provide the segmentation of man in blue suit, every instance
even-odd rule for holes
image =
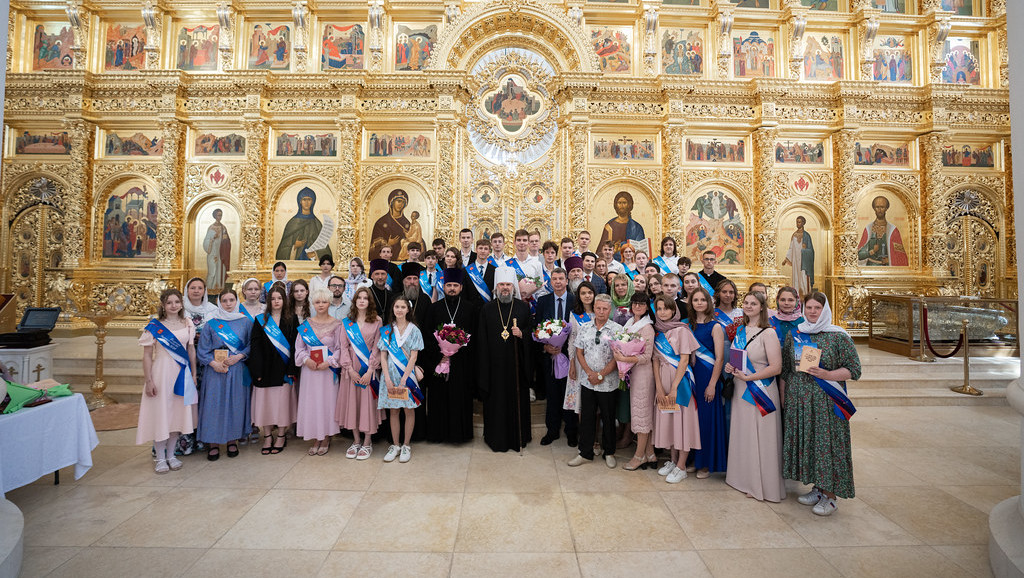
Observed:
[[[540,370],[546,385],[546,420],[547,432],[541,440],[541,445],[549,445],[560,436],[563,419],[569,447],[576,447],[578,439],[578,419],[574,411],[562,409],[566,385],[566,378],[556,379],[554,375],[552,356],[560,352],[567,353],[569,340],[559,350],[550,345],[544,345],[545,355],[541,356]],[[550,274],[551,292],[538,298],[534,317],[538,324],[543,321],[554,319],[568,320],[575,303],[574,295],[567,290],[568,278],[565,269],[555,267]]]
[[[583,262],[584,280],[591,282],[594,286],[598,294],[609,294],[607,285],[604,279],[595,272],[595,268],[597,260],[597,255],[591,252],[585,252],[581,255]]]

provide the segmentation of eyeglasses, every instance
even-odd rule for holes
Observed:
[[[599,345],[600,343],[601,331],[603,330],[597,330],[594,341],[595,345]]]
[[[340,284],[332,284],[328,287],[332,289],[343,288],[344,286]]]

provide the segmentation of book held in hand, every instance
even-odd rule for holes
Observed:
[[[398,400],[405,400],[409,398],[409,392],[408,388],[404,387],[395,387],[393,388],[388,388],[388,398]]]
[[[322,346],[310,347],[310,359],[314,361],[318,365],[323,364],[326,357],[326,347]]]
[[[223,363],[228,359],[229,353],[228,349],[215,349],[214,352],[214,360]]]
[[[805,372],[810,368],[815,367],[819,367],[821,354],[821,350],[819,348],[805,345],[802,348],[798,371]]]
[[[747,351],[743,349],[730,348],[729,357],[729,363],[734,368],[742,372],[746,372]]]
[[[657,396],[657,403],[659,411],[664,414],[676,413],[680,411],[680,405],[674,401],[674,399],[668,396]]]

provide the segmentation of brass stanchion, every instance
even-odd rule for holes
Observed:
[[[92,399],[87,403],[89,412],[109,405],[115,404],[118,402],[105,394],[106,384],[104,377],[104,356],[103,349],[107,332],[106,325],[114,316],[107,307],[105,303],[101,303],[100,308],[85,315],[97,326],[94,332],[96,339],[96,354],[95,377],[94,381],[90,388],[92,392]]]
[[[925,323],[925,319],[927,315],[927,303],[923,294],[919,298],[920,307],[919,316],[919,355],[910,357],[913,360],[923,362],[935,362],[935,358],[928,354],[927,350],[925,334],[926,328]]]
[[[968,319],[962,320],[962,333],[964,345],[964,349],[963,353],[964,359],[963,365],[964,369],[964,385],[957,387],[951,387],[950,389],[955,392],[968,395],[977,396],[983,395],[982,391],[976,389],[970,385],[969,374],[969,338],[967,330],[968,328]]]

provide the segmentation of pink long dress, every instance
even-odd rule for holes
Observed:
[[[735,393],[733,397],[726,484],[759,500],[779,502],[787,497],[782,473],[782,428],[780,411],[775,411],[763,417],[755,406],[741,398],[748,383],[735,378]],[[763,341],[758,339],[747,347],[748,358],[756,371],[760,371],[769,365]],[[766,391],[776,408],[781,408],[777,379],[771,378],[771,384]]]
[[[630,425],[633,433],[650,433],[654,426],[656,406],[655,397],[655,386],[652,358],[654,351],[654,342],[656,333],[651,325],[646,325],[639,330],[640,337],[646,342],[644,352],[640,354],[638,363],[634,365],[630,372],[630,383],[629,387],[630,401]]]
[[[341,432],[338,423],[334,418],[334,409],[337,402],[338,390],[338,381],[332,369],[314,370],[304,366],[305,362],[310,356],[310,349],[300,334],[296,339],[295,363],[301,370],[299,395],[296,419],[296,434],[306,440],[320,440]],[[339,321],[332,319],[328,323],[320,324],[310,317],[309,322],[320,341],[332,352],[326,360],[330,367],[340,367],[338,354],[340,341],[339,333],[343,330]]]
[[[361,367],[354,347],[349,340],[343,324],[339,334],[340,343],[338,356],[342,370],[339,380],[339,388],[335,412],[335,419],[341,428],[371,434],[376,433],[382,420],[383,411],[377,408],[377,403],[371,386],[361,387],[352,380],[349,371],[352,367],[358,372]],[[375,347],[382,325],[379,317],[374,323],[358,322],[360,333],[370,352],[369,369],[375,371],[380,368],[380,350]]]
[[[654,443],[655,447],[685,451],[693,449],[700,449],[700,435],[696,402],[692,395],[687,406],[680,405],[680,412],[666,414],[656,409],[654,433]],[[673,349],[680,356],[694,352],[699,348],[699,344],[688,328],[681,327],[670,330],[665,334]],[[660,352],[655,352],[660,362],[660,377],[664,390],[671,392],[676,369],[671,366]],[[658,391],[656,395],[663,395],[663,391]]]
[[[163,346],[159,344],[148,331],[144,331],[139,339],[139,345],[144,347],[153,346],[154,354],[151,375],[157,390],[156,396],[150,397],[143,392],[140,405],[136,444],[167,440],[172,432],[187,434],[194,431],[197,420],[197,405],[184,405],[182,397],[173,395],[173,389],[180,367]],[[194,341],[195,329],[192,323],[186,323],[184,327],[172,330],[173,335],[186,346]]]

